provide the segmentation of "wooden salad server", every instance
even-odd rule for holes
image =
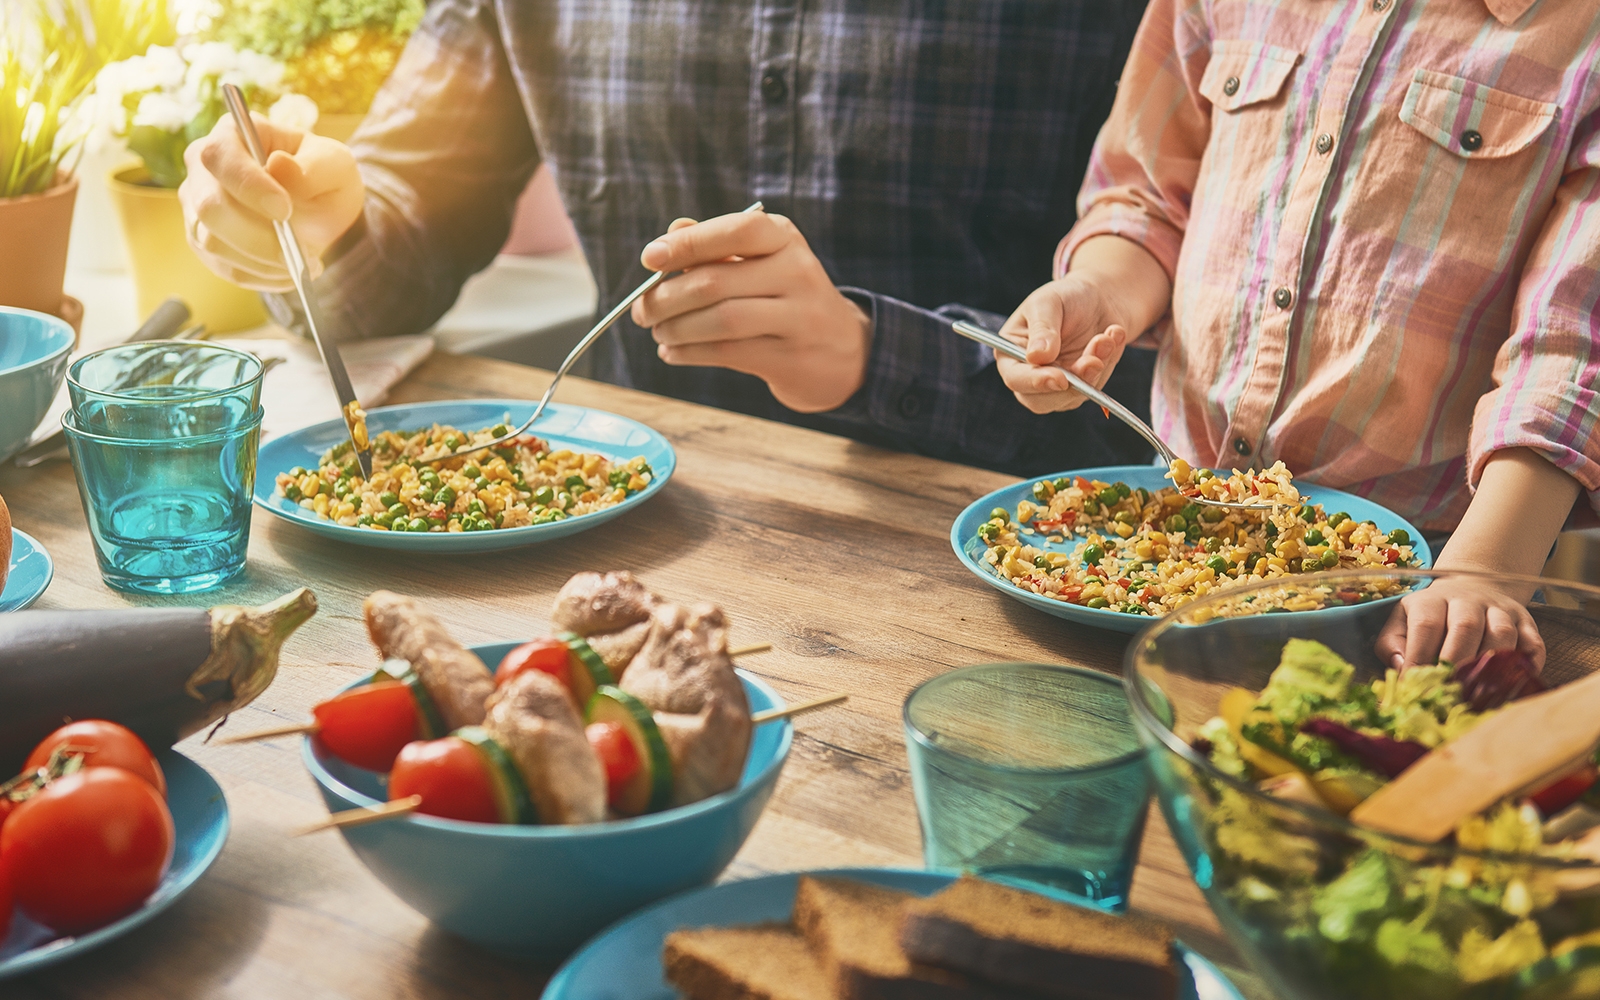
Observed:
[[[1350,812],[1350,819],[1363,827],[1424,842],[1437,842],[1453,832],[1464,820],[1517,793],[1535,789],[1584,760],[1600,745],[1600,675],[1600,671],[1579,681],[1507,704],[1461,737],[1430,752]]]

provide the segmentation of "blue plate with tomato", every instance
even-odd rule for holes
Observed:
[[[560,968],[548,984],[540,1000],[608,1000],[624,994],[632,1000],[674,1000],[679,994],[663,980],[661,956],[667,934],[685,928],[789,921],[800,874],[861,880],[921,896],[932,895],[953,881],[954,875],[921,870],[889,868],[862,868],[772,875],[732,882],[681,894],[626,918],[592,941]],[[1173,948],[1178,974],[1178,1000],[1244,1000],[1236,988],[1212,963],[1179,942]]]
[[[503,550],[564,537],[593,528],[645,503],[664,487],[675,471],[676,457],[672,446],[660,433],[634,420],[607,412],[574,405],[550,404],[530,432],[554,447],[598,454],[619,462],[643,456],[653,470],[651,480],[644,488],[616,504],[591,513],[542,524],[481,531],[447,532],[394,532],[338,524],[277,493],[276,477],[297,467],[316,469],[326,451],[349,439],[343,420],[325,421],[267,441],[260,446],[253,498],[255,504],[269,513],[328,538],[366,546],[416,552],[459,554]],[[536,405],[530,401],[501,399],[429,402],[382,407],[367,412],[367,423],[370,436],[386,430],[416,430],[437,424],[472,431],[502,423],[517,427],[531,415]]]
[[[226,841],[229,828],[229,811],[221,788],[203,768],[170,748],[156,755],[167,781],[167,804],[173,820],[175,836],[173,858],[158,887],[138,910],[108,925],[79,936],[62,936],[28,919],[19,911],[12,914],[10,933],[0,943],[0,979],[28,973],[68,959],[121,936],[151,920],[187,892],[216,859]]]
[[[1136,465],[1087,468],[1031,479],[996,490],[971,503],[957,518],[951,528],[951,544],[958,558],[974,575],[1012,598],[1053,616],[1112,631],[1135,633],[1152,621],[1149,616],[1082,606],[1050,598],[1019,588],[982,560],[987,548],[977,533],[994,508],[1002,507],[1014,513],[1021,500],[1033,500],[1033,485],[1042,479],[1081,478],[1109,483],[1123,482],[1132,487],[1155,491],[1171,486],[1164,467]],[[1376,503],[1342,491],[1306,484],[1299,484],[1303,494],[1329,512],[1344,511],[1355,521],[1372,521],[1385,533],[1398,528],[1408,531],[1418,567],[1431,566],[1431,551],[1420,530],[1401,516]],[[1063,551],[1070,554],[1082,541],[1082,536],[1067,535],[1062,543],[1048,542],[1043,535],[1034,535],[1028,543],[1045,551]],[[1322,611],[1294,612],[1290,614],[1323,615],[1338,613],[1344,609],[1332,608]],[[1391,596],[1364,606],[1371,607],[1398,599]]]
[[[42,545],[28,534],[12,528],[12,548],[8,571],[0,592],[0,612],[24,610],[33,604],[45,591],[53,578],[54,568],[53,561]]]

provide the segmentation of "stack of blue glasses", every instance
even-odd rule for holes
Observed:
[[[183,594],[218,588],[244,571],[262,414],[260,395],[264,365],[255,355],[216,344],[184,341],[160,341],[111,347],[88,355],[71,365],[67,378],[72,407],[62,418],[79,489],[104,581],[115,589],[142,593]]]

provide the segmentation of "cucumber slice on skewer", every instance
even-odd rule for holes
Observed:
[[[585,720],[587,724],[606,722],[618,724],[634,745],[641,762],[641,768],[620,791],[613,804],[616,811],[626,816],[634,816],[663,809],[671,803],[673,787],[672,763],[665,742],[649,708],[637,698],[615,686],[602,685],[589,701]]]
[[[490,775],[496,800],[503,823],[530,825],[539,823],[538,813],[519,770],[506,750],[481,726],[467,726],[457,730],[453,735],[472,746],[482,757]]]
[[[570,684],[575,701],[580,706],[587,705],[601,686],[615,684],[616,680],[600,656],[582,637],[570,632],[557,633],[556,638],[567,645],[570,651]]]

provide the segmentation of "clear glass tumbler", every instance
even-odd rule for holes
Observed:
[[[924,859],[929,868],[965,870],[1039,891],[1084,899],[1111,911],[1125,910],[1151,795],[1151,780],[1120,678],[1075,667],[1026,663],[1001,663],[961,668],[932,679],[914,689],[904,704],[903,719],[923,839]]]
[[[262,411],[258,408],[248,420],[208,434],[143,438],[118,437],[83,430],[79,415],[71,410],[62,417],[67,443],[104,581],[117,590],[175,595],[213,589],[240,575],[245,565]]]
[[[79,428],[87,432],[131,439],[161,439],[212,434],[247,422],[259,407],[264,366],[257,355],[219,344],[185,341],[159,341],[114,346],[89,354],[72,364],[66,381]]]

